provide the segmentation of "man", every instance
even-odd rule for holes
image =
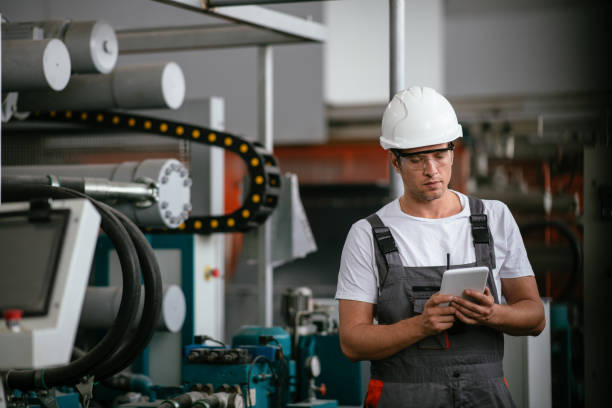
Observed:
[[[402,176],[404,195],[381,208],[376,214],[353,224],[343,249],[336,297],[339,301],[340,336],[343,353],[351,360],[372,360],[371,377],[365,404],[369,407],[498,407],[514,406],[502,373],[503,332],[514,335],[538,335],[545,326],[544,312],[535,281],[517,225],[507,207],[499,201],[479,200],[448,189],[453,159],[454,140],[463,135],[452,106],[442,95],[427,87],[412,87],[395,95],[383,114],[381,144],[387,150],[395,171]],[[470,300],[438,293],[444,270],[475,265],[488,266],[490,271],[484,293],[465,290]]]

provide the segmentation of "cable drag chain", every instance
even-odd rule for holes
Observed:
[[[218,147],[238,155],[244,161],[248,171],[250,184],[241,207],[230,213],[220,215],[198,216],[191,217],[175,229],[162,228],[158,229],[144,228],[148,232],[209,234],[217,232],[243,232],[256,227],[263,223],[277,206],[280,190],[281,178],[276,158],[260,146],[241,137],[228,133],[190,124],[137,115],[107,111],[96,112],[67,110],[62,111],[34,112],[30,119],[68,122],[106,129],[117,129],[171,137],[180,140],[186,140],[210,146]]]

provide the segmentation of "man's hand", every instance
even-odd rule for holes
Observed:
[[[461,297],[453,297],[450,305],[456,309],[455,316],[461,321],[469,325],[486,324],[491,321],[495,313],[495,302],[489,288],[485,287],[484,293],[480,293],[469,289],[465,289],[465,294],[470,297],[473,301],[468,300]]]
[[[437,292],[428,299],[424,306],[424,311],[420,316],[422,320],[424,333],[427,336],[434,335],[450,328],[454,324],[456,309],[452,305],[446,306],[440,306],[441,303],[449,303],[454,297],[450,295],[442,295]]]

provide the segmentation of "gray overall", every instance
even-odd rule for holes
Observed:
[[[483,326],[469,326],[457,320],[452,328],[437,335],[428,337],[387,358],[371,362],[371,378],[365,405],[370,407],[514,407],[503,376],[502,364],[504,344],[502,332]],[[376,261],[379,272],[379,292],[376,313],[379,324],[392,324],[423,312],[426,301],[439,289],[443,272],[447,269],[447,265],[439,266],[411,267],[403,266],[393,236],[377,215],[373,214],[367,218],[372,227],[376,243]],[[487,284],[497,304],[499,299],[491,271],[496,266],[493,243],[481,200],[469,196],[470,218],[477,262],[463,265],[451,265],[450,269],[471,266],[488,266],[490,271]]]

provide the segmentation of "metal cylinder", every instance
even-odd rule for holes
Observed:
[[[111,327],[119,309],[121,299],[122,291],[120,287],[88,287],[83,305],[80,321],[80,327],[91,329],[107,329]],[[162,309],[160,315],[160,319],[156,326],[157,330],[177,333],[182,327],[186,313],[186,306],[184,294],[178,286],[174,285],[170,285],[163,288],[163,298]],[[144,287],[142,287],[142,293],[136,322],[139,322],[142,315],[144,302]]]
[[[115,66],[118,58],[118,41],[113,27],[102,21],[79,21],[77,22],[71,22],[68,26],[63,37],[64,42],[69,50],[72,62],[73,72],[83,73],[94,72],[106,74],[111,72]]]
[[[187,168],[181,163],[174,159],[153,159],[140,162],[125,162],[118,164],[83,165],[35,166],[11,166],[3,167],[3,175],[11,176],[30,175],[43,176],[47,175],[73,177],[92,178],[123,182],[133,182],[156,186],[158,198],[156,202],[144,203],[139,203],[132,200],[122,200],[110,204],[123,213],[140,226],[147,227],[157,227],[176,228],[188,218],[191,210],[191,181]],[[92,192],[99,198],[104,194],[111,194],[114,189],[104,190],[104,184],[98,181],[94,184],[85,184],[85,193]],[[146,188],[142,189],[133,193],[146,192]]]
[[[281,312],[286,325],[287,326],[293,328],[300,323],[295,320],[299,312],[312,312],[314,309],[312,290],[307,287],[298,287],[296,288],[287,288],[282,295],[281,302]]]
[[[70,80],[71,64],[69,53],[64,43],[56,39],[46,39],[42,40],[10,40],[2,41],[2,92],[45,90],[59,91],[64,89]]]
[[[42,21],[8,23],[3,25],[3,34],[6,39],[40,39],[45,38],[50,39],[55,38],[63,41],[69,51],[73,73],[108,73],[112,71],[116,64],[118,57],[118,41],[113,27],[103,21],[46,20]]]
[[[34,92],[20,93],[18,103],[19,110],[23,111],[46,110],[96,110],[117,108],[126,109],[178,108],[182,105],[185,95],[185,79],[180,66],[173,62],[125,66],[116,68],[112,73],[106,75],[98,74],[87,74],[73,75],[68,86],[60,93],[44,92]]]

